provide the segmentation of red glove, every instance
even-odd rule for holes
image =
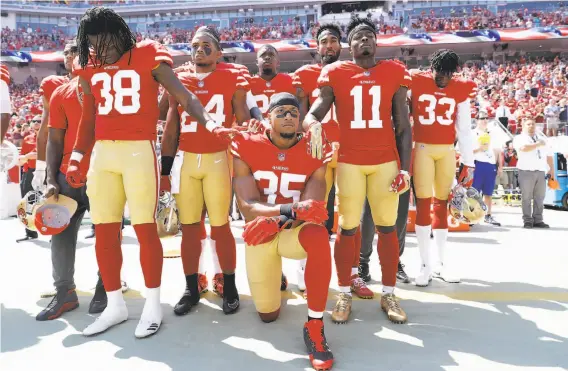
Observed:
[[[66,179],[69,184],[74,188],[80,188],[86,185],[86,177],[79,169],[79,162],[75,160],[70,160],[68,166],[66,174]]]
[[[258,216],[252,221],[245,224],[243,235],[243,238],[246,244],[252,246],[258,245],[272,240],[282,228],[279,225],[280,221],[280,217],[270,217]]]
[[[398,175],[395,178],[391,184],[389,191],[401,194],[409,190],[410,186],[410,176],[407,171],[401,170],[400,170]]]
[[[166,175],[161,175],[160,180],[160,184],[159,193],[166,192],[170,193],[171,191],[171,185],[170,176]]]
[[[227,145],[229,145],[234,137],[238,135],[242,135],[242,134],[239,130],[230,128],[230,129],[222,127],[216,127],[211,131],[216,138],[221,141],[227,143]]]
[[[292,210],[294,219],[301,220],[313,223],[320,224],[328,219],[328,212],[324,201],[307,200],[300,202],[294,203],[292,206]]]
[[[471,187],[473,182],[474,167],[471,167],[464,165],[460,174],[458,178],[458,182],[467,188]]]

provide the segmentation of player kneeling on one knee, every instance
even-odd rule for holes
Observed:
[[[306,138],[299,132],[299,104],[296,98],[288,93],[280,93],[272,96],[269,107],[270,129],[263,133],[247,133],[234,139],[231,148],[234,159],[234,184],[239,207],[247,222],[243,235],[246,246],[246,260],[248,279],[254,304],[262,320],[267,323],[276,320],[280,310],[281,296],[280,292],[282,257],[294,259],[306,259],[305,280],[308,296],[308,321],[304,324],[303,335],[313,367],[318,370],[329,370],[333,363],[333,356],[327,344],[323,326],[323,318],[331,274],[331,255],[327,231],[322,224],[328,217],[324,202],[326,186],[325,180],[326,164],[331,160],[332,152],[330,147],[325,145],[326,152],[322,159],[313,159],[306,151]]]

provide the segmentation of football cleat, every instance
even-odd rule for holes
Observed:
[[[204,274],[199,273],[198,276],[198,289],[200,294],[206,293],[208,290],[208,280],[206,275]]]
[[[374,297],[374,293],[368,288],[362,278],[361,278],[357,275],[353,275],[351,278],[351,292],[358,296],[359,298],[366,299],[371,299]]]
[[[218,273],[214,275],[213,280],[213,292],[217,294],[219,297],[223,298],[224,288],[224,277],[222,273]]]
[[[304,341],[307,348],[311,364],[316,371],[329,370],[332,368],[334,360],[333,355],[327,343],[324,330],[323,320],[312,319],[304,324],[303,333]]]
[[[395,295],[393,294],[383,294],[381,300],[381,307],[383,311],[387,314],[389,320],[394,323],[401,324],[406,323],[407,319],[407,315],[401,307]]]
[[[351,312],[352,304],[352,296],[347,293],[340,293],[337,297],[337,301],[331,315],[332,321],[339,324],[346,323],[348,320]]]

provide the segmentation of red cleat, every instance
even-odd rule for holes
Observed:
[[[198,273],[198,289],[200,294],[206,293],[208,290],[208,280],[205,274]]]
[[[328,345],[324,332],[323,320],[310,320],[304,324],[303,335],[304,339],[312,366],[316,371],[330,370],[332,368],[334,360],[333,355]]]
[[[374,297],[374,293],[367,287],[365,282],[360,278],[358,274],[356,274],[351,276],[351,292],[355,293],[359,298],[366,299],[371,299]]]
[[[213,280],[213,290],[216,294],[222,298],[223,298],[224,281],[224,277],[222,273],[218,273],[214,275]]]

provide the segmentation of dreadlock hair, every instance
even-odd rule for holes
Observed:
[[[133,49],[136,44],[136,39],[132,32],[122,17],[117,14],[114,10],[106,7],[95,7],[87,10],[81,19],[76,40],[78,45],[79,63],[83,68],[91,61],[96,67],[96,57],[102,54],[106,46],[113,45],[122,54]],[[93,56],[91,53],[89,41],[87,35],[106,35],[99,38],[97,48]],[[101,60],[98,67],[101,67],[105,62]]]
[[[457,54],[453,51],[448,49],[441,49],[432,54],[430,60],[431,64],[431,68],[437,72],[449,75],[454,73],[458,70],[459,64],[459,58]]]
[[[340,41],[341,39],[341,31],[339,27],[335,24],[328,23],[321,25],[316,34],[316,41],[319,46],[319,39],[321,35],[324,31],[328,31],[337,36]]]
[[[351,19],[347,27],[346,32],[348,36],[348,40],[350,44],[352,36],[353,31],[360,28],[368,28],[376,33],[377,31],[375,24],[370,19],[366,18],[360,18],[360,17],[356,15],[352,15]]]
[[[213,39],[214,43],[215,43],[219,50],[221,50],[220,41],[220,36],[218,32],[214,27],[206,26],[200,26],[195,33],[196,36],[199,33],[205,34]]]

